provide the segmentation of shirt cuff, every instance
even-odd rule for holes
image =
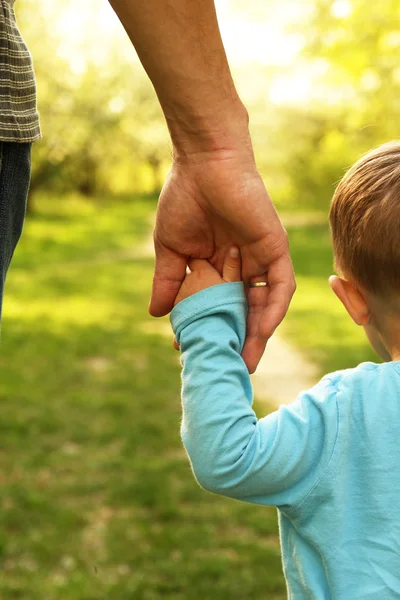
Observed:
[[[185,299],[177,304],[171,312],[170,319],[173,330],[178,343],[182,330],[196,320],[217,313],[231,305],[240,304],[247,310],[247,302],[243,282],[231,282],[212,286],[201,291]]]

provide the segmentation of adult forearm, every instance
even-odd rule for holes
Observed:
[[[229,149],[237,143],[248,143],[248,122],[247,113],[237,94],[228,65],[220,34],[213,0],[109,0],[121,21],[138,53],[139,57],[155,88],[165,115],[176,153],[182,156],[207,150]]]

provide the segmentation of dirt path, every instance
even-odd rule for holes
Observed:
[[[311,363],[299,352],[278,335],[275,335],[269,342],[255,374],[251,376],[255,397],[261,400],[266,400],[271,402],[276,406],[294,401],[300,391],[307,389],[316,383],[318,379],[317,372],[315,366]]]

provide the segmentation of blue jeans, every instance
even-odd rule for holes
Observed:
[[[25,215],[27,198],[29,187],[31,168],[31,143],[0,142],[0,320],[1,315],[4,286],[7,272],[13,253],[21,234]]]

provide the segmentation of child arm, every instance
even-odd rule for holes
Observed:
[[[322,475],[333,452],[337,433],[337,419],[336,386],[326,377],[317,386],[299,396],[295,402],[258,420],[252,408],[252,388],[247,369],[240,355],[245,336],[247,306],[243,283],[237,282],[219,285],[203,290],[185,299],[174,308],[170,319],[182,352],[182,398],[183,414],[181,433],[195,475],[201,486],[212,492],[256,503],[292,508],[300,504]]]

